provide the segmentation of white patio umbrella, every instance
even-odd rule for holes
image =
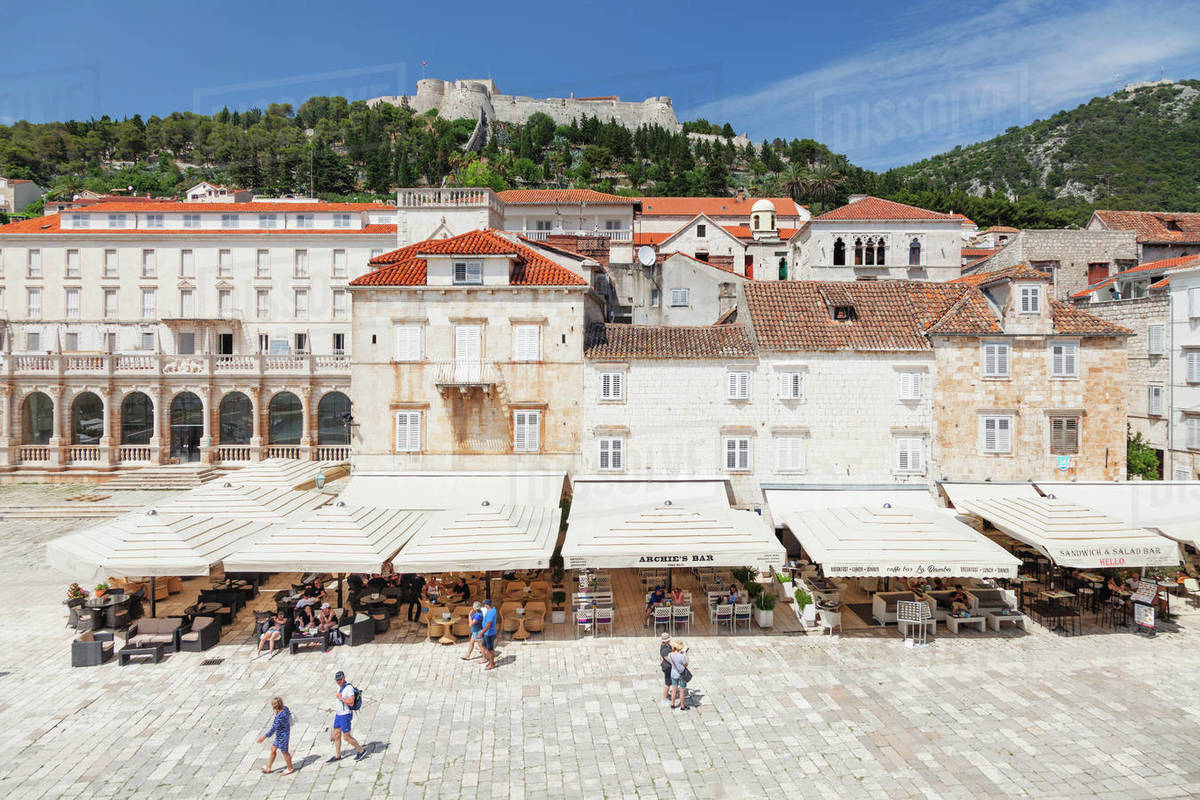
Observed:
[[[241,485],[226,481],[214,481],[192,490],[155,507],[162,513],[263,520],[278,523],[284,523],[302,518],[330,501],[330,495],[310,490],[300,491],[289,488],[260,485]]]
[[[348,471],[348,464],[343,461],[323,461],[317,462],[293,459],[273,458],[242,468],[226,477],[226,482],[241,486],[266,486],[296,489],[313,485],[319,472],[323,473],[328,479]]]
[[[451,509],[435,513],[393,561],[397,572],[499,571],[547,568],[557,540],[561,511],[557,507],[483,504],[474,507]]]

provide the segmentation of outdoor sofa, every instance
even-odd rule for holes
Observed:
[[[965,591],[970,601],[971,610],[973,614],[982,614],[988,612],[998,612],[1004,609],[1017,609],[1017,604],[1015,594],[1009,590],[994,588],[973,588]]]
[[[155,644],[162,644],[166,652],[179,652],[182,634],[188,631],[183,620],[179,618],[147,618],[143,617],[130,627],[126,633],[125,646],[137,648]]]

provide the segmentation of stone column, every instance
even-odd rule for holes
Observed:
[[[211,399],[215,393],[208,386],[196,392],[202,403],[202,435],[200,443],[201,464],[212,464],[212,443],[211,426],[212,418]]]
[[[151,464],[158,465],[163,462],[164,436],[163,432],[169,413],[169,407],[164,407],[163,397],[164,393],[161,388],[156,386],[150,389],[147,393],[153,405],[153,430],[150,442],[150,452]]]
[[[250,389],[248,393],[252,403],[252,436],[250,441],[252,462],[261,460],[261,449],[263,445],[262,428],[262,410],[260,404],[263,392],[261,387],[256,386]]]
[[[299,388],[298,392],[302,405],[302,431],[300,443],[302,447],[311,447],[313,443],[312,438],[312,417],[311,396],[312,390],[310,386]]]
[[[102,436],[99,443],[100,449],[100,466],[106,468],[113,466],[116,460],[113,448],[112,428],[113,424],[112,391],[107,387],[100,390],[99,395],[103,405],[103,423]]]
[[[0,465],[11,465],[16,463],[15,447],[19,442],[18,438],[19,434],[14,432],[19,418],[19,410],[15,402],[15,393],[11,382],[6,381],[0,394],[0,399],[3,403],[3,419],[0,425]]]
[[[47,387],[46,392],[53,402],[52,435],[49,441],[49,467],[54,468],[61,468],[66,461],[63,443],[70,440],[64,439],[65,421],[70,416],[64,413],[63,405],[64,393],[62,384]]]

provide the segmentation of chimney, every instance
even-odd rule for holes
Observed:
[[[861,194],[851,194],[848,199],[848,203],[853,203],[858,202],[865,199],[869,195]]]
[[[744,202],[746,198],[746,193],[744,188],[738,188],[736,194],[735,201],[739,203]]]

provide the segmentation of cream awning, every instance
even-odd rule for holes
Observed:
[[[1036,484],[1046,494],[1095,509],[1135,527],[1151,528],[1175,540],[1192,546],[1200,550],[1200,481],[1065,482],[1040,482]]]
[[[318,509],[301,521],[274,527],[268,535],[224,559],[225,570],[235,572],[303,572],[318,571],[378,573],[429,519],[425,512],[369,507],[350,506],[340,501]]]
[[[329,502],[331,496],[315,491],[297,491],[290,488],[236,485],[228,481],[221,480],[211,482],[156,506],[159,513],[266,520],[270,522],[283,523],[301,518]]]
[[[493,505],[489,504],[467,508],[459,508],[433,513],[392,562],[397,572],[497,571],[548,568],[554,550],[560,525],[561,511],[557,506]]]
[[[635,481],[577,478],[574,482],[574,493],[570,518],[562,553],[566,568],[750,566],[760,569],[784,564],[786,551],[758,514],[730,508],[725,480]]]
[[[347,461],[322,461],[318,462],[295,459],[271,458],[242,468],[229,474],[224,480],[237,486],[263,486],[294,489],[309,489],[314,487],[317,473],[322,471],[329,481],[349,471]]]
[[[558,507],[562,497],[565,472],[374,472],[366,473],[354,472],[340,496],[348,504],[371,505],[410,509],[441,510],[452,508],[474,508],[486,501],[493,507],[506,506]]]

